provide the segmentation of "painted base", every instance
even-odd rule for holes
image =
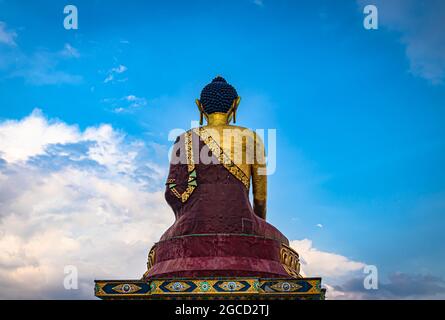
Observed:
[[[125,299],[160,300],[184,299],[189,300],[219,300],[224,299],[231,300],[235,299],[244,300],[324,300],[326,290],[321,288],[321,278],[279,279],[247,278],[186,278],[154,279],[147,282],[140,280],[95,280],[95,296],[101,299]]]

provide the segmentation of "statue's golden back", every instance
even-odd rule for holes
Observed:
[[[254,206],[255,213],[262,218],[266,218],[267,178],[266,173],[265,152],[263,143],[260,137],[250,129],[230,124],[231,121],[236,122],[236,115],[241,99],[237,94],[233,87],[227,84],[223,78],[217,76],[209,86],[205,88],[201,94],[201,100],[195,100],[200,112],[200,124],[202,125],[205,117],[207,123],[204,127],[216,142],[230,158],[236,166],[240,168],[252,183]],[[227,97],[227,95],[221,97],[222,102],[218,101],[215,102],[215,97],[212,93],[212,85],[217,86],[220,91],[222,86],[227,86],[231,97]],[[211,104],[206,101],[212,99]],[[210,104],[212,108],[207,107]]]

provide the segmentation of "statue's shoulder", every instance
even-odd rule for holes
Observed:
[[[250,136],[252,137],[259,142],[263,142],[262,141],[261,137],[257,134],[257,132],[249,128],[244,127],[240,126],[232,125],[230,127],[234,129],[235,132],[239,132],[241,135],[246,136]]]
[[[262,139],[255,131],[245,127],[234,125],[228,125],[221,127],[208,127],[206,126],[193,128],[183,133],[180,137],[181,139],[185,136],[190,133],[195,133],[201,137],[209,135],[214,137],[214,135],[219,136],[227,135],[240,136],[246,138],[251,138],[257,142],[262,143]]]
[[[229,125],[224,129],[227,130],[232,130],[241,134],[246,135],[256,136],[256,135],[255,131],[254,131],[249,128],[244,127],[235,125]]]
[[[245,127],[234,125],[229,125],[228,128],[231,128],[240,130],[248,132],[254,132],[250,129]]]
[[[226,125],[228,126],[211,127],[207,126],[197,127],[190,129],[183,133],[182,136],[192,132],[197,133],[204,132],[202,131],[207,131],[211,132],[216,130],[219,131],[223,131],[228,130],[228,131],[232,130],[238,132],[250,133],[255,134],[255,132],[248,128],[243,127],[234,125]]]

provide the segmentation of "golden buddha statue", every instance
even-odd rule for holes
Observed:
[[[201,126],[190,130],[178,137],[173,148],[169,173],[166,185],[166,199],[175,214],[175,222],[163,235],[149,255],[148,270],[143,278],[210,276],[249,276],[278,277],[289,276],[298,277],[298,255],[288,247],[288,239],[273,226],[266,222],[266,199],[267,181],[264,144],[256,133],[248,129],[230,124],[231,121],[236,122],[236,113],[241,100],[235,89],[221,77],[217,77],[202,90],[200,99],[196,101],[201,116],[200,122]],[[250,185],[253,189],[253,207],[249,199]],[[204,117],[207,123],[203,125]]]

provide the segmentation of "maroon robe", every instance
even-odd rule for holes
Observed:
[[[153,267],[149,272],[148,277],[153,278],[166,277],[231,276],[282,277],[290,277],[280,262],[281,244],[289,245],[287,238],[274,227],[261,218],[255,215],[249,200],[249,191],[244,184],[221,164],[198,135],[192,133],[195,178],[191,178],[190,171],[186,161],[183,135],[175,144],[174,155],[178,155],[183,164],[171,164],[165,196],[167,201],[175,213],[175,222],[164,234],[156,245],[155,262]],[[211,164],[198,163],[201,152],[208,152],[213,160]],[[195,187],[185,202],[179,197],[192,183]]]

